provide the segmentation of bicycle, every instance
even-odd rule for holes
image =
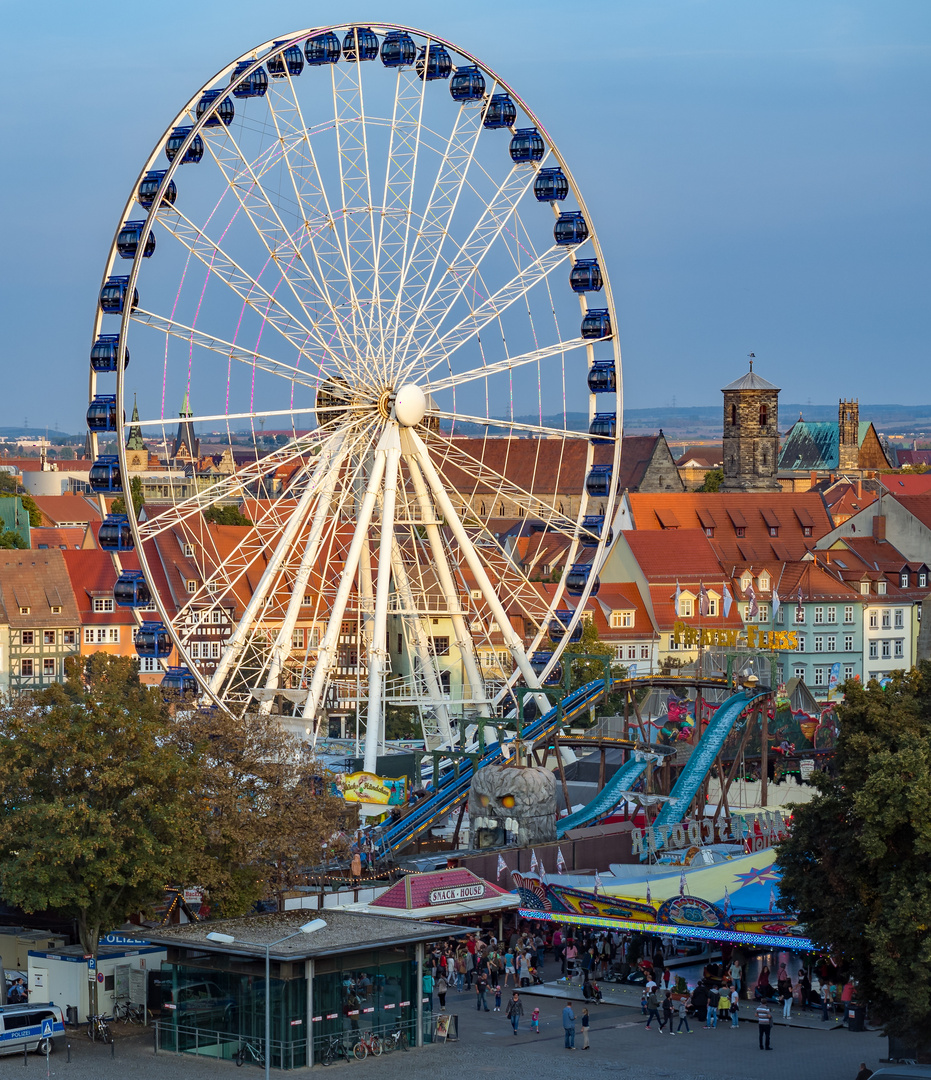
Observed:
[[[146,1020],[144,1007],[128,1002],[114,1004],[114,1017],[117,1021],[140,1025],[144,1024]]]
[[[370,1054],[374,1056],[380,1056],[383,1050],[380,1038],[371,1031],[359,1032],[358,1040],[353,1048],[353,1054],[357,1060],[363,1060]]]
[[[397,1049],[405,1051],[409,1051],[409,1042],[408,1035],[403,1029],[399,1028],[398,1030],[381,1036],[381,1045],[384,1053],[390,1053]]]
[[[113,1020],[113,1017],[102,1014],[93,1014],[88,1016],[87,1021],[87,1035],[91,1041],[95,1041],[99,1040],[106,1044],[112,1043],[112,1034],[109,1027],[109,1022]]]
[[[239,1049],[233,1055],[233,1059],[237,1067],[241,1067],[247,1059],[247,1055],[254,1061],[260,1065],[264,1065],[264,1055],[254,1046],[251,1043],[247,1042],[240,1045]]]
[[[342,1035],[335,1035],[330,1037],[329,1041],[320,1048],[319,1055],[319,1060],[320,1064],[327,1066],[331,1064],[339,1057],[345,1057],[347,1061],[351,1061],[352,1057]]]

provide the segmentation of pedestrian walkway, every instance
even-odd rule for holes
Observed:
[[[775,1026],[819,1030],[830,1030],[844,1027],[839,1017],[824,1023],[821,1019],[820,1010],[794,1011],[791,1020],[786,1021],[782,1018],[781,1005],[773,1007],[773,1022]],[[602,991],[604,1004],[632,1008],[642,1013],[641,1002],[642,986],[597,981]],[[536,996],[585,1002],[580,985],[560,979],[521,989],[522,996]],[[755,1008],[757,1003],[741,999],[740,1021],[756,1023]]]

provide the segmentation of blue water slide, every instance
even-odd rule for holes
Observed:
[[[451,766],[437,777],[437,787],[435,793],[415,807],[401,820],[381,834],[378,842],[381,847],[396,851],[402,850],[437,821],[452,812],[468,795],[473,772],[472,763],[462,762],[457,775]],[[557,728],[583,714],[603,693],[603,680],[594,680],[579,688],[564,700],[562,718],[555,707],[522,728],[521,741],[534,741],[550,734]],[[478,763],[478,768],[503,761],[500,744],[496,742],[486,746],[485,754]]]
[[[557,838],[561,839],[569,830],[583,826],[607,815],[616,807],[622,796],[622,792],[628,791],[644,772],[650,760],[656,760],[651,756],[637,754],[615,773],[602,790],[585,806],[575,813],[571,814],[557,822]]]
[[[739,717],[754,703],[772,696],[770,688],[759,688],[750,696],[742,691],[725,700],[716,710],[708,724],[705,732],[682,771],[667,801],[653,824],[656,834],[656,848],[661,848],[663,841],[659,829],[680,823]]]

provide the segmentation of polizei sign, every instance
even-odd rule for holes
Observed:
[[[466,900],[479,899],[485,896],[485,886],[480,883],[442,889],[437,889],[430,892],[428,899],[430,904],[443,904]]]

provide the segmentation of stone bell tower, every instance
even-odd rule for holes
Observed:
[[[750,354],[750,371],[723,388],[724,404],[723,433],[724,480],[721,491],[781,491],[776,477],[779,456],[778,397],[780,389],[753,371],[754,356]]]
[[[840,399],[839,404],[838,416],[839,452],[838,467],[840,471],[849,472],[859,469],[859,412],[858,399],[850,400]]]

